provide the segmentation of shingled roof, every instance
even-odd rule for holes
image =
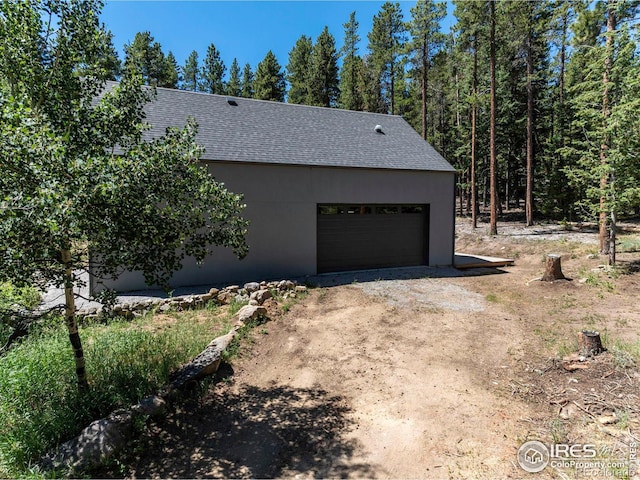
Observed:
[[[421,138],[406,121],[399,116],[358,112],[329,108],[305,106],[168,89],[158,88],[156,98],[145,107],[147,118],[152,127],[149,134],[155,137],[162,135],[168,126],[183,126],[189,116],[194,117],[199,126],[197,141],[206,149],[202,160],[335,167],[416,170],[455,172],[454,168],[430,145]],[[382,134],[375,130],[379,124]]]

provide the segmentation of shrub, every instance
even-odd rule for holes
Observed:
[[[28,472],[28,465],[58,444],[71,438],[93,420],[107,415],[116,408],[127,408],[167,383],[170,372],[199,353],[216,336],[228,326],[225,318],[212,320],[211,312],[207,312],[204,321],[194,321],[192,314],[177,316],[167,325],[157,325],[151,315],[133,323],[116,320],[107,325],[96,324],[87,326],[81,332],[86,344],[87,372],[91,387],[88,393],[79,393],[76,382],[75,365],[62,319],[38,326],[25,341],[0,358],[0,478],[21,476]]]

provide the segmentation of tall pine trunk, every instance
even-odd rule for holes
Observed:
[[[428,45],[426,37],[423,39],[422,50],[422,56],[421,87],[421,96],[422,132],[423,139],[427,140],[427,123],[428,107],[427,103],[428,85],[428,74],[427,70],[428,66]]]
[[[527,137],[526,194],[525,206],[526,220],[526,226],[533,226],[533,196],[534,156],[533,142],[534,114],[533,73],[533,54],[531,25],[528,34],[527,57]],[[534,19],[528,19],[532,22]]]
[[[62,262],[65,266],[64,282],[65,302],[65,322],[68,332],[71,345],[74,353],[77,379],[79,387],[82,391],[88,389],[88,383],[86,375],[84,354],[82,345],[78,330],[76,315],[75,298],[73,290],[74,283],[73,282],[72,259],[71,253],[69,249],[65,249],[61,251]]]
[[[390,78],[390,106],[391,112],[390,110],[391,115],[395,115],[395,64],[392,60],[390,68],[391,75]]]
[[[473,59],[473,66],[472,87],[473,97],[471,125],[471,202],[472,220],[473,228],[477,228],[478,199],[477,190],[477,155],[476,153],[477,139],[476,140],[478,102],[477,81],[478,56],[477,47],[477,30],[474,34],[473,50],[474,48]]]
[[[495,0],[490,0],[490,235],[497,235],[498,196],[496,140],[496,59],[495,36]]]
[[[603,74],[602,121],[603,131],[602,141],[600,149],[600,162],[602,169],[600,181],[600,200],[599,223],[599,232],[600,254],[610,254],[609,227],[606,197],[606,192],[609,184],[608,177],[608,152],[610,140],[607,132],[608,120],[610,112],[609,107],[609,82],[611,71],[613,56],[613,48],[614,40],[613,33],[616,27],[616,17],[614,9],[613,0],[609,0],[607,22],[607,34],[605,44],[604,73]]]

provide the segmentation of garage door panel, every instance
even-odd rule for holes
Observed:
[[[344,213],[355,209],[339,208],[318,208],[319,212],[324,211],[343,212],[339,214],[318,214],[317,232],[318,272],[340,271],[373,268],[421,265],[427,264],[428,254],[428,206],[405,208],[381,208],[377,211],[394,211],[398,213],[384,213],[376,214],[376,206],[364,206],[360,211],[373,213],[363,214]],[[400,213],[404,211],[413,212],[420,209],[422,213]]]

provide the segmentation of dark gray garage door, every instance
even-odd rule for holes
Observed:
[[[429,205],[318,205],[317,220],[317,267],[319,273],[364,269],[424,265],[428,264]]]

